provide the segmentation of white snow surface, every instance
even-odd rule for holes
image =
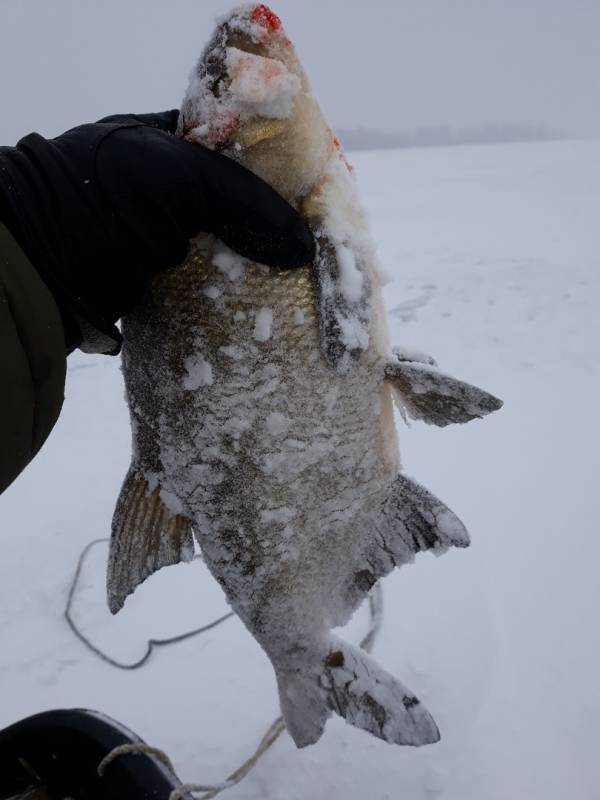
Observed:
[[[427,800],[588,799],[598,796],[597,726],[600,713],[599,581],[598,404],[600,357],[600,231],[597,218],[600,187],[600,142],[555,143],[363,153],[352,157],[380,256],[393,281],[385,289],[393,345],[430,352],[443,370],[488,389],[505,401],[504,409],[486,419],[441,430],[418,424],[400,428],[400,448],[409,472],[442,498],[467,523],[472,547],[437,559],[424,556],[384,580],[385,622],[373,654],[381,664],[412,687],[435,716],[443,736],[439,744],[417,750],[387,745],[333,717],[318,745],[299,752],[285,734],[240,786],[223,795],[234,800],[359,800],[363,798]],[[65,410],[47,445],[21,478],[0,499],[3,546],[0,574],[0,726],[46,708],[88,706],[110,714],[171,755],[182,780],[209,782],[221,780],[250,754],[279,708],[273,672],[265,654],[239,621],[233,620],[195,640],[157,651],[141,672],[120,672],[99,661],[74,638],[61,616],[79,552],[91,539],[108,535],[114,504],[129,461],[130,435],[118,359],[77,354],[70,358]],[[93,641],[118,659],[135,660],[144,652],[146,639],[170,636],[209,621],[226,610],[221,590],[199,561],[162,570],[137,590],[117,617],[111,618],[103,600],[107,545],[97,545],[86,562],[74,616]],[[368,622],[363,608],[343,636],[357,642]]]

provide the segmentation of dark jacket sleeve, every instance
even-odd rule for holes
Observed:
[[[46,439],[58,418],[63,402],[66,371],[66,351],[64,333],[59,312],[53,297],[12,236],[0,221],[0,494],[12,482],[34,457]]]

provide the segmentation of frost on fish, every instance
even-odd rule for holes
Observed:
[[[401,472],[393,412],[394,393],[409,413],[436,424],[461,421],[492,411],[499,401],[436,371],[433,360],[407,350],[391,357],[380,290],[382,279],[351,171],[310,90],[309,83],[278,18],[264,4],[239,7],[222,21],[193,73],[180,116],[179,135],[221,151],[261,176],[303,214],[315,232],[319,250],[314,264],[295,270],[272,270],[243,258],[210,236],[197,236],[183,265],[154,278],[140,306],[123,321],[123,369],[133,428],[133,462],[115,512],[108,579],[110,610],[117,610],[139,583],[160,567],[191,557],[191,529],[210,571],[223,587],[229,602],[270,658],[276,674],[283,714],[289,731],[298,747],[316,742],[332,712],[385,741],[415,746],[435,741],[440,736],[431,717],[412,692],[362,652],[333,635],[330,629],[345,624],[378,580],[425,550],[436,554],[469,544],[464,526],[444,504]]]
[[[433,357],[419,350],[404,346],[394,346],[392,349],[394,359],[403,362],[415,362],[430,365],[428,366],[437,367],[437,362]]]
[[[352,358],[357,358],[369,345],[369,325],[371,312],[372,266],[375,260],[374,249],[369,237],[363,212],[357,199],[353,176],[337,146],[326,168],[323,183],[309,202],[308,206],[317,244],[317,254],[314,265],[314,271],[320,320],[320,335],[322,352],[329,363],[342,373],[350,369]]]
[[[213,381],[213,374],[211,365],[203,358],[201,354],[194,354],[186,359],[184,363],[186,374],[183,380],[183,385],[187,390],[194,391],[203,386],[211,385]]]
[[[256,312],[254,329],[253,334],[254,339],[261,342],[264,342],[270,339],[273,321],[273,311],[269,308],[263,307]]]

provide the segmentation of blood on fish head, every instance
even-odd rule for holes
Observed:
[[[279,18],[269,7],[264,4],[256,4],[250,11],[249,18],[250,16],[251,21],[262,26],[266,30],[270,32],[279,32],[282,28],[282,24]]]
[[[254,3],[236,8],[219,23],[192,76],[180,113],[178,133],[189,141],[207,146],[240,161],[297,207],[322,174],[325,162],[334,151],[334,143],[311,90],[308,79],[278,16],[267,5]]]
[[[197,67],[182,108],[179,131],[186,139],[220,150],[228,149],[251,121],[260,120],[260,136],[256,127],[252,134],[244,136],[244,147],[281,130],[281,120],[291,116],[294,96],[306,81],[292,45],[286,35],[280,18],[265,4],[241,5],[221,20]]]
[[[258,44],[265,48],[271,48],[292,47],[291,42],[286,35],[280,18],[266,4],[251,4],[241,6],[234,10],[225,22],[232,30],[240,34],[249,36],[254,45]]]

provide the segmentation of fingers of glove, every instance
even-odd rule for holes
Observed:
[[[125,124],[130,123],[137,123],[173,134],[176,130],[179,116],[179,109],[174,109],[168,111],[156,113],[142,114],[122,114],[112,115],[99,120],[98,123],[121,123]]]
[[[249,259],[274,267],[291,268],[307,265],[314,257],[315,245],[312,233],[302,218],[291,205],[266,183],[248,170],[225,156],[199,146],[177,140],[181,159],[186,162],[189,179],[197,182],[197,191],[205,194],[210,217],[205,220],[190,218],[186,220],[187,226],[198,226],[198,230],[214,233],[233,249]],[[186,215],[186,208],[181,208],[182,215]]]
[[[314,257],[314,239],[308,227],[298,213],[266,183],[232,160],[198,145],[194,145],[153,129],[140,127],[117,129],[104,139],[98,151],[97,164],[98,176],[104,188],[114,199],[118,211],[133,221],[138,230],[145,229],[157,239],[157,253],[165,251],[159,240],[172,243],[183,236],[186,242],[201,231],[215,234],[243,256],[270,266],[289,268],[305,265]]]

